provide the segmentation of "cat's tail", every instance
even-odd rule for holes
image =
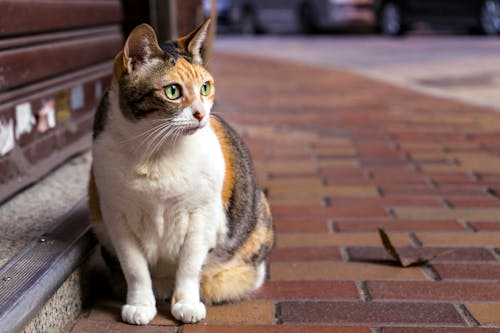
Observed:
[[[247,296],[251,292],[260,287],[264,282],[266,274],[266,266],[264,261],[256,266],[250,263],[238,262],[232,260],[218,266],[205,270],[202,275],[200,284],[201,290],[201,297],[205,304],[215,304],[240,300]]]

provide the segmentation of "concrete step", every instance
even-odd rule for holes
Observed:
[[[78,316],[81,311],[85,286],[83,282],[81,267],[92,252],[96,244],[95,238],[90,230],[86,200],[83,199],[67,213],[56,221],[51,229],[26,245],[19,253],[0,269],[0,332],[62,332],[64,327]]]

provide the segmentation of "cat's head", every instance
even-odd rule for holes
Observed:
[[[153,28],[146,24],[139,25],[129,35],[123,49],[116,57],[114,68],[114,82],[118,87],[120,109],[125,118],[131,122],[148,124],[152,128],[161,128],[163,136],[174,136],[191,134],[207,125],[210,112],[214,102],[215,87],[213,78],[203,65],[205,62],[203,49],[207,36],[210,21],[208,19],[204,24],[189,34],[177,40],[158,44],[157,38]]]

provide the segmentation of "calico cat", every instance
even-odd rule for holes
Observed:
[[[210,114],[214,103],[215,85],[212,76],[204,66],[203,47],[209,25],[209,20],[185,37],[159,45],[154,30],[146,24],[136,27],[129,36],[122,51],[115,58],[113,80],[96,113],[94,125],[93,158],[89,188],[89,204],[93,229],[98,238],[110,267],[122,270],[127,285],[126,302],[121,311],[122,319],[127,323],[143,325],[149,323],[156,314],[156,299],[171,299],[171,313],[177,319],[186,323],[198,322],[206,316],[205,304],[238,300],[262,285],[266,274],[265,259],[273,244],[273,231],[271,213],[265,197],[259,187],[247,148],[232,128],[221,117]]]

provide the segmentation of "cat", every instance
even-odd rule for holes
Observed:
[[[93,132],[92,162],[88,196],[92,227],[101,245],[103,256],[112,270],[121,270],[126,281],[126,303],[121,310],[122,321],[138,325],[148,324],[156,315],[156,300],[171,299],[171,314],[183,323],[194,323],[206,318],[206,305],[240,300],[262,285],[266,276],[266,259],[273,245],[274,236],[271,212],[265,196],[259,187],[249,153],[242,139],[220,116],[211,113],[215,95],[214,79],[205,67],[204,48],[210,21],[208,20],[197,29],[182,38],[159,45],[154,30],[147,24],[138,25],[129,35],[122,50],[115,58],[111,88],[105,93],[95,116]]]

